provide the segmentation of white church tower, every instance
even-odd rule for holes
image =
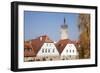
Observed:
[[[60,30],[61,40],[68,39],[68,24],[67,26],[66,21],[64,17],[64,21],[63,26],[62,24]]]

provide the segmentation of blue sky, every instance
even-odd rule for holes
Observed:
[[[80,14],[70,13],[60,13],[56,12],[58,13],[52,12],[53,13],[49,12],[40,12],[28,11],[24,11],[24,39],[27,40],[33,39],[40,36],[44,35],[48,35],[53,41],[57,41],[60,40],[60,26],[63,25],[64,21],[64,16],[66,20],[66,24],[68,25],[68,33],[69,39],[73,40],[77,40],[79,36],[79,31],[77,25],[78,25],[77,20],[78,22],[78,15]]]

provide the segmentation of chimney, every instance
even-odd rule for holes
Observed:
[[[40,41],[42,41],[42,35],[40,38]]]

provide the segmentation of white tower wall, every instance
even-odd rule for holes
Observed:
[[[60,32],[61,36],[61,40],[66,39],[68,39],[68,31],[66,27],[66,29],[62,29],[62,27],[60,31],[62,32]]]
[[[64,21],[63,26],[62,24],[60,30],[61,40],[66,39],[68,39],[68,26],[67,26],[65,18],[64,17]]]

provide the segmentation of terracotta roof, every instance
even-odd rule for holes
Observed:
[[[25,49],[24,52],[24,57],[35,57],[36,56],[33,49],[32,48],[30,52],[29,49]]]
[[[24,44],[24,48],[29,49],[31,48],[33,50],[30,51],[25,50],[27,51],[25,51],[24,56],[31,56],[29,57],[34,56],[36,56],[38,52],[41,48],[44,43],[53,43],[53,42],[47,35],[43,35],[43,36],[38,37],[35,39],[33,39],[29,41],[25,41]],[[69,39],[63,39],[65,40],[60,40],[56,43],[55,44],[56,47],[59,53],[61,54],[67,44],[71,44],[71,43],[76,45],[80,43],[79,42],[73,41],[72,41]]]
[[[31,46],[30,41],[25,41],[24,44],[24,48],[31,48]]]
[[[41,36],[36,39],[33,39],[32,42],[32,47],[33,47],[36,54],[38,53],[38,52],[41,48],[44,43],[53,43],[52,39],[51,41],[50,38],[46,35],[42,36]]]
[[[51,41],[50,38],[46,35],[44,35],[39,37],[35,39],[33,39],[31,40],[31,44],[30,44],[34,52],[35,56],[36,56],[36,55],[41,48],[44,43],[53,43],[52,39]],[[24,47],[30,46],[26,44],[26,46]],[[33,54],[32,53],[32,55],[33,55]]]
[[[31,57],[35,56],[34,50],[33,49],[31,45],[31,42],[29,41],[25,41],[24,44],[24,56],[27,57]]]
[[[67,44],[75,44],[75,42],[74,42],[69,39],[66,39],[58,41],[58,43],[56,43],[56,46],[60,54],[61,54]]]

